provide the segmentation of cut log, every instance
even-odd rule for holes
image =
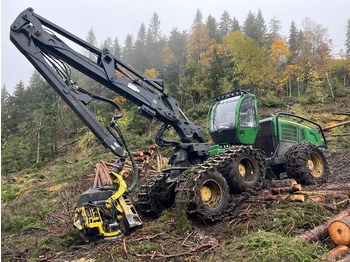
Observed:
[[[297,183],[295,179],[285,179],[281,180],[273,180],[269,183],[272,185],[270,186],[274,188],[287,187],[292,187],[292,186],[297,184]]]
[[[316,227],[313,229],[304,233],[304,234],[297,236],[296,239],[301,239],[308,243],[311,243],[315,241],[320,239],[324,239],[327,235],[328,231],[328,227],[330,224],[332,222],[336,220],[342,219],[344,217],[350,216],[350,207],[345,210],[325,223]]]
[[[328,231],[329,235],[333,242],[337,245],[346,245],[346,246],[350,245],[350,216],[348,216],[342,218],[338,220],[333,221],[328,227]]]
[[[332,112],[332,114],[337,115],[343,115],[350,116],[350,112]]]
[[[350,262],[350,253],[343,258],[337,261],[338,262]]]
[[[348,192],[344,190],[320,190],[318,191],[299,191],[295,192],[296,194],[311,195],[321,195],[328,196],[326,195],[333,196],[336,198],[341,195],[347,195]]]
[[[333,190],[337,191],[337,190],[341,191],[345,190],[343,191],[350,191],[350,183],[344,183],[340,184],[330,184],[322,186],[322,189]]]
[[[284,200],[288,198],[290,196],[288,195],[261,195],[257,197],[257,200],[259,200],[272,201],[277,200]]]
[[[271,190],[272,194],[276,194],[291,193],[298,191],[301,191],[302,190],[302,186],[300,184],[296,184],[290,187],[283,187],[271,188]]]
[[[340,123],[328,126],[329,127],[322,128],[324,132],[325,131],[328,130],[341,126],[345,125],[350,124],[350,120],[348,121],[342,122]]]
[[[303,195],[290,195],[290,200],[293,202],[304,202],[305,200],[305,196]]]
[[[343,245],[338,245],[340,246],[336,246],[336,247],[329,251],[329,253],[325,255],[322,259],[322,260],[331,261],[337,261],[345,257],[349,254],[349,249],[347,246]]]
[[[344,133],[342,134],[328,134],[331,136],[350,136],[350,133]]]
[[[325,203],[325,196],[321,195],[311,195],[309,196],[308,197],[308,198],[317,203]]]

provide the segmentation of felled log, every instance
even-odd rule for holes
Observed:
[[[343,258],[349,254],[349,249],[347,246],[343,245],[338,245],[340,246],[337,246],[331,250],[330,249],[329,253],[322,257],[322,260],[331,261],[338,261],[338,260]]]
[[[350,216],[349,216],[339,219],[332,221],[328,227],[328,231],[329,235],[333,242],[337,245],[346,245],[346,246],[350,245]]]
[[[274,188],[287,187],[292,187],[292,186],[297,184],[296,180],[294,179],[284,179],[282,180],[273,180],[270,182],[270,186]]]
[[[350,112],[332,112],[332,114],[337,115],[343,115],[350,116]]]
[[[345,121],[337,124],[331,125],[327,127],[322,128],[323,130],[324,131],[325,131],[341,126],[348,124],[350,124],[350,119],[349,121]]]
[[[305,200],[305,196],[303,195],[290,195],[290,200],[293,202],[304,202]]]
[[[350,253],[341,259],[336,262],[350,262]]]
[[[347,192],[343,190],[319,190],[317,191],[298,191],[294,192],[297,194],[310,195],[321,195],[328,196],[326,195],[334,196],[336,198],[338,197],[336,196],[347,195]]]
[[[325,198],[326,200],[325,196],[321,195],[311,195],[307,197],[316,203],[325,203]]]
[[[293,193],[297,191],[301,191],[302,190],[302,186],[299,184],[294,184],[293,186],[287,187],[277,187],[271,188],[271,189],[272,194],[278,194],[289,193]]]
[[[315,241],[320,239],[324,239],[327,235],[328,231],[328,226],[329,226],[331,222],[341,219],[350,215],[350,208],[348,208],[342,212],[325,223],[316,227],[313,229],[304,233],[303,234],[296,237],[297,238],[301,239],[308,243],[311,243]]]
[[[277,200],[284,200],[288,198],[290,196],[288,195],[261,195],[257,197],[257,200],[259,200],[272,201]]]
[[[350,136],[350,133],[344,133],[342,134],[330,134],[330,136]]]
[[[322,186],[323,189],[332,190],[339,191],[337,190],[341,191],[345,190],[346,192],[346,190],[350,191],[350,183],[343,183],[341,184],[329,184]]]

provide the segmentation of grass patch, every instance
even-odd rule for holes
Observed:
[[[237,237],[241,237],[251,232],[256,232],[260,230],[263,230],[276,233],[283,236],[288,235],[292,235],[312,229],[315,225],[319,225],[327,221],[331,217],[335,215],[337,211],[332,212],[325,209],[319,204],[307,199],[304,203],[297,203],[288,201],[274,202],[268,204],[262,209],[259,207],[253,207],[250,211],[253,217],[246,217],[238,218],[231,223],[233,226],[227,229],[227,233]]]
[[[162,215],[159,219],[159,222],[164,223],[168,221],[174,222],[174,229],[176,229],[178,233],[179,232],[183,232],[191,229],[192,227],[192,222],[188,217],[186,213],[186,209],[178,207],[179,205],[178,206],[172,209],[166,210],[163,211]]]
[[[291,238],[283,237],[279,234],[261,231],[257,231],[242,238],[237,238],[233,241],[222,246],[220,248],[216,253],[218,255],[217,259],[224,261],[264,261],[269,262],[276,261],[313,261],[321,257],[326,251],[325,247],[321,244],[317,243],[310,244],[300,241],[292,242]]]

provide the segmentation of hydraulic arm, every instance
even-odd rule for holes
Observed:
[[[91,100],[90,96],[76,88],[69,75],[65,72],[66,64],[76,69],[139,106],[140,113],[149,118],[154,117],[164,123],[157,134],[156,141],[160,146],[173,146],[177,148],[172,159],[173,166],[187,167],[194,163],[203,162],[207,156],[210,146],[205,142],[204,131],[198,126],[188,120],[179,107],[178,103],[163,87],[163,81],[158,79],[149,79],[144,76],[112,55],[107,48],[102,50],[95,47],[35,13],[32,8],[28,8],[20,14],[11,26],[10,36],[11,40],[79,117],[105,146],[118,156],[123,156],[125,153],[121,146],[115,138],[94,116],[86,106]],[[62,41],[59,37],[67,39],[92,53],[96,59],[91,59],[77,52]],[[181,142],[163,140],[163,134],[169,127],[173,127],[179,136]],[[124,77],[119,77],[117,72],[121,73]],[[59,68],[56,63],[61,64]]]

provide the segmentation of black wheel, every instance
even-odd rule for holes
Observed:
[[[257,190],[261,188],[263,184],[264,177],[265,171],[265,167],[263,159],[260,153],[257,151],[248,147],[242,146],[234,147],[234,149],[231,153],[231,156],[228,162],[228,166],[226,168],[226,172],[223,173],[226,179],[231,192],[233,193],[242,192],[250,190]]]
[[[286,166],[287,174],[289,178],[294,178],[298,183],[305,184],[313,184],[322,182],[326,182],[325,181],[330,172],[328,166],[326,159],[323,153],[318,146],[314,144],[309,142],[301,143],[292,146],[286,153]]]
[[[175,190],[176,192],[176,206],[185,205],[186,210],[189,215],[193,215],[206,221],[213,221],[220,220],[229,203],[230,196],[229,195],[229,189],[225,179],[216,169],[208,168],[204,165],[198,165],[185,173],[183,179],[180,180]]]
[[[142,213],[150,216],[159,217],[164,209],[170,208],[173,204],[175,199],[175,190],[174,192],[175,184],[173,183],[166,183],[166,176],[161,174],[145,181],[141,186],[138,195],[137,209]]]

